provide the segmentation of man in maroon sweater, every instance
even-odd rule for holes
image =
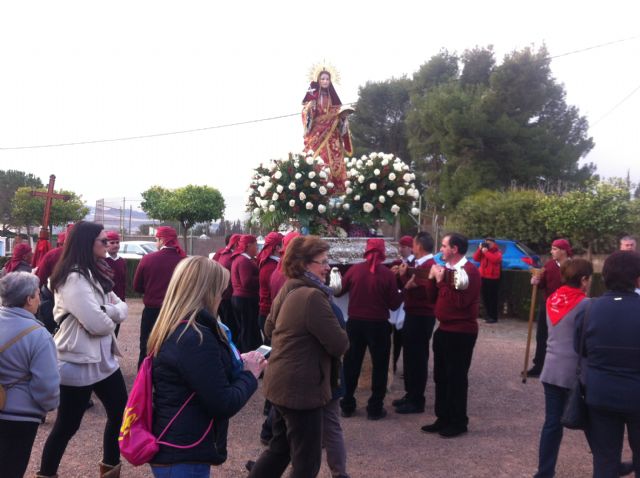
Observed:
[[[473,260],[480,263],[479,271],[481,278],[481,292],[482,298],[487,315],[485,322],[490,324],[498,322],[498,299],[502,260],[502,253],[493,238],[486,237],[484,242],[480,243],[473,256]]]
[[[264,245],[257,258],[259,273],[259,322],[260,330],[263,331],[265,322],[271,308],[271,302],[272,304],[270,285],[272,275],[280,261],[281,255],[283,235],[277,232],[271,232],[265,237]]]
[[[257,238],[252,235],[243,235],[240,239],[236,249],[232,255],[231,276],[231,281],[233,289],[232,302],[234,313],[240,324],[239,341],[238,345],[241,353],[248,352],[257,348],[263,343],[258,322],[259,302],[259,270],[255,258],[257,251]]]
[[[457,233],[450,233],[443,238],[441,247],[442,257],[447,266],[432,265],[429,277],[436,280],[438,291],[435,313],[439,326],[434,335],[433,343],[434,357],[435,409],[437,419],[434,423],[421,427],[424,432],[433,433],[438,432],[443,438],[450,438],[466,433],[468,422],[467,409],[468,373],[478,332],[477,318],[481,283],[479,272],[475,266],[466,259],[465,254],[468,248],[468,239]]]
[[[66,238],[66,232],[63,232],[58,235],[56,248],[49,251],[44,255],[39,264],[35,273],[40,280],[40,286],[48,286],[47,282],[52,273],[55,266],[61,257],[64,249],[64,242]]]
[[[230,330],[234,343],[239,343],[239,335],[240,329],[238,320],[235,316],[231,302],[233,288],[230,280],[229,285],[222,295],[222,299],[218,311],[221,320]],[[224,248],[218,250],[214,255],[213,260],[218,262],[223,266],[231,273],[232,255],[242,235],[240,234],[232,234],[229,238]]]
[[[438,293],[434,279],[419,278],[418,274],[422,273],[427,275],[434,264],[433,253],[434,241],[430,234],[421,231],[415,236],[413,246],[415,274],[408,274],[408,264],[401,264],[398,271],[400,281],[404,289],[404,301],[405,317],[403,329],[403,357],[405,396],[391,403],[396,407],[396,412],[402,414],[423,413],[425,404],[425,393],[428,375],[429,344],[435,323],[434,307]]]
[[[552,294],[560,287],[562,278],[560,270],[561,265],[568,260],[573,254],[571,246],[568,240],[560,238],[552,242],[551,251],[551,259],[546,262],[540,274],[533,275],[531,281],[531,285],[538,284],[538,289],[545,289],[544,301],[540,307],[537,319],[536,338],[536,349],[533,361],[533,365],[531,369],[527,371],[527,377],[539,377],[542,371],[546,354],[546,349],[548,334],[545,303],[548,297]]]
[[[159,250],[143,256],[136,270],[133,286],[134,290],[143,294],[144,307],[141,319],[140,330],[140,350],[138,368],[146,356],[148,338],[159,314],[171,277],[176,266],[186,255],[178,243],[176,230],[171,227],[161,225],[156,232],[156,243]]]
[[[373,420],[380,419],[387,415],[383,405],[386,392],[391,343],[391,325],[388,321],[389,311],[398,309],[402,302],[402,296],[399,291],[395,274],[381,263],[386,259],[384,239],[368,239],[364,256],[365,262],[351,266],[344,276],[340,295],[349,293],[347,332],[351,346],[344,357],[345,395],[341,401],[342,415],[348,417],[354,414],[356,407],[354,395],[357,385],[365,352],[368,346],[372,361],[372,393],[367,406],[367,418]]]
[[[106,233],[108,242],[107,247],[107,252],[106,261],[113,273],[112,281],[114,281],[113,291],[123,302],[125,300],[127,277],[127,270],[126,261],[118,255],[120,244],[120,237],[118,233],[114,231],[107,231]],[[115,331],[116,337],[119,333],[120,323],[116,327]]]

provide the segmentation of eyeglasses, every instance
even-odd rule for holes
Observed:
[[[115,244],[119,244],[120,242],[121,241],[113,240],[111,241],[110,241],[107,243],[111,245]]]
[[[100,242],[105,246],[109,245],[108,244],[108,239],[104,238],[105,239],[95,239]]]
[[[328,260],[319,261],[313,260],[310,262],[315,263],[319,265],[326,266],[330,265]]]

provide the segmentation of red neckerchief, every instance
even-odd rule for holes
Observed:
[[[579,303],[586,297],[586,294],[580,289],[564,285],[559,288],[547,299],[546,310],[552,325],[555,326]]]

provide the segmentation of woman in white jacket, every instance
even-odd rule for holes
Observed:
[[[116,326],[127,318],[127,306],[112,291],[113,283],[110,270],[105,260],[107,249],[107,238],[102,225],[89,222],[80,222],[74,226],[65,242],[63,254],[50,279],[50,284],[55,296],[54,316],[59,328],[54,338],[56,345],[61,380],[59,409],[53,428],[44,446],[40,469],[37,476],[44,477],[55,477],[67,444],[79,428],[84,412],[93,391],[102,402],[107,414],[103,443],[103,456],[100,465],[100,477],[118,477],[120,473],[120,458],[118,442],[118,435],[127,398],[127,392],[117,358],[120,354],[114,332]]]

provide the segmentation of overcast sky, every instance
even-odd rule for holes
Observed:
[[[635,39],[552,60],[553,75],[566,86],[568,103],[578,106],[591,124],[590,133],[597,144],[585,161],[595,162],[601,176],[625,176],[630,169],[632,180],[640,182],[640,90],[610,111],[640,84],[640,4],[632,1],[497,1],[417,2],[413,1],[355,2],[326,0],[322,2],[210,2],[117,1],[2,2],[0,14],[0,169],[17,169],[36,174],[46,183],[50,174],[57,174],[56,187],[76,191],[92,206],[98,198],[139,199],[139,193],[155,184],[174,189],[188,184],[206,184],[220,189],[227,202],[227,218],[241,217],[251,170],[260,163],[303,149],[300,116],[241,126],[145,139],[59,147],[16,149],[8,148],[98,140],[187,130],[297,113],[308,84],[308,69],[323,58],[337,66],[343,80],[336,88],[343,102],[356,101],[359,85],[412,74],[442,47],[459,53],[475,46],[494,45],[498,62],[511,50],[546,44],[551,56],[625,38]]]

